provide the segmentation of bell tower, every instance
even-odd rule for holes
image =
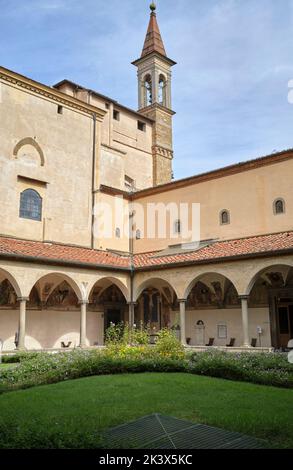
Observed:
[[[172,118],[175,113],[172,111],[171,92],[172,75],[171,68],[177,63],[168,58],[165,49],[158,25],[156,14],[156,6],[153,2],[150,6],[151,11],[149,24],[142,52],[141,57],[132,63],[138,68],[138,100],[139,112],[143,115],[153,119],[153,143],[152,147],[153,163],[153,185],[155,186],[172,181],[173,140],[172,137]]]

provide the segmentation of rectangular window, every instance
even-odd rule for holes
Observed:
[[[61,114],[62,116],[63,112],[63,106],[59,105],[58,104],[58,109],[57,110],[58,114]]]
[[[135,188],[135,181],[130,177],[126,175],[125,176],[125,189],[129,191],[134,190]]]
[[[105,108],[108,110],[110,107],[109,103],[105,103]]]
[[[113,113],[113,119],[117,121],[120,121],[120,113],[116,110],[114,110]]]
[[[138,121],[137,124],[138,130],[145,132],[146,132],[146,124],[144,122],[140,121]]]

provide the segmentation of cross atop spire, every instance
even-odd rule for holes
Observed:
[[[155,9],[156,11],[156,6],[153,1],[150,6],[151,11],[149,24],[141,57],[142,58],[151,53],[156,52],[162,55],[167,57],[162,38],[160,32],[156,16]]]

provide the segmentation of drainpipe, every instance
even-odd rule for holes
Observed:
[[[133,234],[133,220],[135,213],[132,209],[132,207],[130,204],[129,221],[129,242],[130,264],[130,301],[131,323],[130,327],[132,328],[134,323],[134,269],[133,256],[134,251]]]
[[[95,178],[96,158],[96,114],[93,114],[93,144],[92,165],[92,211],[91,232],[91,246],[92,250],[94,247],[94,235],[93,230],[95,219],[94,213],[95,199]]]

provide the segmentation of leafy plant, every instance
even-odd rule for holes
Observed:
[[[185,351],[183,346],[177,338],[174,332],[168,329],[162,329],[158,334],[158,338],[155,347],[156,353],[164,357],[167,357],[175,359],[185,359]]]

